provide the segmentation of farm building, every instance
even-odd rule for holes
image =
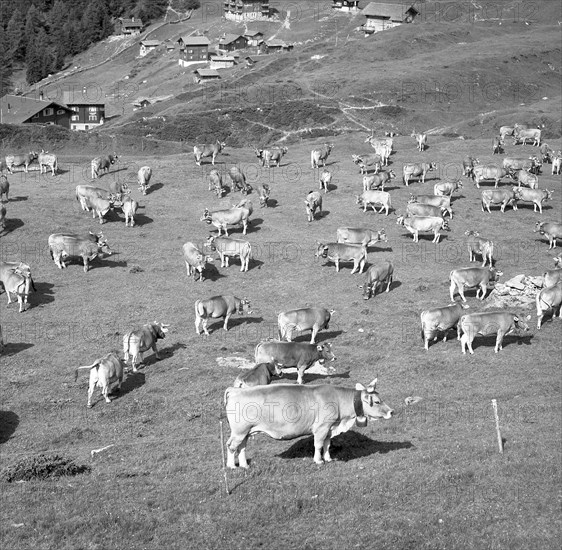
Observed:
[[[122,35],[129,36],[137,34],[140,34],[143,25],[141,20],[134,17],[128,19],[124,18],[120,18],[120,32]]]
[[[144,99],[137,100],[134,104],[133,102],[133,107],[137,108],[138,109],[143,109],[151,105],[151,103],[148,99],[144,98]]]
[[[279,39],[271,39],[265,41],[265,53],[276,53],[289,51],[293,49],[293,45],[286,44],[286,43]]]
[[[142,57],[146,56],[150,51],[152,51],[158,47],[161,43],[159,40],[142,40],[140,43],[140,50],[139,54],[141,58]]]
[[[349,13],[355,13],[359,12],[359,0],[332,0],[333,3],[332,8],[342,12]]]
[[[220,69],[229,68],[233,67],[236,63],[235,57],[231,56],[210,56],[210,62],[209,69]]]
[[[224,0],[224,18],[237,21],[248,20],[258,20],[269,19],[270,15],[269,0]]]
[[[9,124],[24,124],[31,123],[54,124],[62,126],[66,128],[70,128],[70,121],[73,111],[68,107],[60,103],[49,100],[38,99],[22,96],[7,94],[0,99],[0,123]]]
[[[216,69],[201,68],[194,71],[195,75],[195,83],[203,83],[220,79],[220,76]]]
[[[264,37],[264,33],[260,31],[247,31],[244,35],[247,41],[248,46],[253,47],[259,47],[263,42]]]
[[[386,3],[370,2],[360,13],[367,18],[362,27],[366,34],[370,34],[395,27],[404,23],[411,23],[419,12],[412,3]]]
[[[210,41],[206,36],[187,36],[185,37],[181,37],[177,40],[180,46],[180,54],[179,65],[184,66],[184,67],[194,63],[206,62],[208,60]]]
[[[219,40],[217,51],[231,52],[236,50],[245,49],[248,43],[246,38],[244,36],[233,34],[224,34]]]
[[[104,123],[105,113],[105,103],[95,98],[89,98],[86,90],[82,91],[63,91],[63,102],[67,107],[73,111],[71,118],[70,128],[73,130],[88,130],[98,126]]]

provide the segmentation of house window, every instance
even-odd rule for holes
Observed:
[[[65,114],[65,110],[63,109],[58,109],[57,111],[57,115],[63,115]]]
[[[89,121],[97,122],[97,113],[90,113],[89,116]]]
[[[44,116],[49,116],[53,115],[54,111],[54,109],[49,107],[49,108],[44,109]]]
[[[89,130],[89,125],[85,125],[84,129],[87,130]]]
[[[96,106],[90,106],[89,108],[89,112],[92,113],[97,113],[98,109]]]
[[[72,129],[75,130],[77,129],[77,125],[72,125]]]
[[[79,121],[79,116],[77,113],[76,115],[72,115],[71,120],[74,121]]]
[[[32,118],[35,119],[39,118],[39,113],[35,113],[37,114],[34,114]]]
[[[189,48],[188,53],[192,54],[194,52],[192,51],[194,50],[190,49]]]

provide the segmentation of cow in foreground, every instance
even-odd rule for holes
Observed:
[[[331,385],[297,386],[289,384],[279,384],[249,388],[227,388],[224,397],[227,417],[231,431],[227,444],[227,467],[236,469],[236,456],[240,467],[247,468],[246,447],[249,436],[258,433],[264,433],[275,439],[288,440],[311,434],[314,436],[314,462],[319,465],[332,460],[330,453],[331,438],[341,433],[345,433],[355,425],[362,427],[366,426],[368,418],[375,420],[382,419],[389,420],[394,411],[381,400],[376,390],[377,378],[366,388],[360,384],[355,385],[355,389],[339,387]],[[256,409],[256,415],[251,417],[240,413],[250,406]],[[287,422],[288,410],[295,421]]]
[[[155,322],[146,324],[141,328],[136,330],[127,332],[123,338],[124,361],[126,366],[131,356],[132,371],[137,373],[137,365],[143,364],[143,353],[151,349],[153,350],[157,359],[161,358],[157,349],[157,340],[165,338],[170,326],[162,323]]]
[[[536,224],[534,232],[538,232],[542,235],[546,235],[549,240],[549,249],[555,248],[557,245],[557,239],[562,239],[562,223],[552,222],[536,222]]]
[[[325,361],[334,361],[336,358],[334,354],[330,343],[315,344],[296,342],[265,341],[258,344],[255,349],[255,363],[270,362],[276,362],[280,368],[289,368],[296,367],[298,373],[297,384],[303,384],[303,375],[305,371],[316,363],[324,367]],[[325,371],[329,374],[329,368]]]
[[[83,236],[75,234],[51,234],[48,239],[48,243],[50,251],[50,255],[59,269],[66,269],[65,259],[69,257],[81,257],[84,265],[84,272],[87,272],[89,268],[89,262],[93,260],[101,254],[111,255],[112,251],[107,243],[107,240],[102,233],[96,234],[90,232],[87,236]]]
[[[117,382],[117,390],[120,390],[123,379],[124,369],[121,360],[115,352],[111,352],[104,356],[95,360],[91,365],[78,367],[75,371],[75,382],[77,379],[80,369],[89,369],[90,373],[89,382],[88,398],[87,407],[92,408],[92,397],[96,386],[100,387],[102,395],[105,399],[106,403],[110,403],[109,392],[109,388],[113,383]]]
[[[363,289],[363,298],[366,300],[376,296],[378,290],[384,288],[385,284],[386,286],[385,292],[389,292],[393,280],[394,272],[393,264],[389,261],[387,261],[382,263],[371,266],[368,270],[364,284],[359,287]]]
[[[562,319],[562,283],[559,282],[553,286],[541,289],[536,296],[537,322],[537,327],[540,331],[543,317],[548,313],[552,312],[554,318],[558,310],[558,317]]]
[[[187,274],[188,277],[193,276],[193,280],[195,281],[197,271],[199,274],[199,279],[201,282],[205,279],[203,273],[207,266],[207,263],[214,260],[209,256],[204,255],[202,251],[192,242],[187,242],[182,246],[183,257],[185,262]]]
[[[152,168],[148,166],[144,166],[139,169],[137,176],[137,180],[139,187],[143,195],[147,195],[147,189],[149,188],[152,175]]]
[[[356,203],[361,205],[364,211],[365,213],[370,205],[374,212],[381,213],[384,209],[387,216],[388,216],[391,205],[391,200],[390,193],[384,191],[372,190],[368,190],[363,192],[360,196],[356,196]],[[378,212],[375,207],[379,203],[381,206]]]
[[[529,202],[533,203],[534,212],[536,212],[538,207],[539,212],[542,214],[542,203],[552,199],[553,191],[544,189],[527,189],[523,188],[513,187],[514,194],[517,201]]]
[[[12,303],[11,295],[16,295],[19,305],[19,312],[25,312],[28,308],[28,297],[32,290],[36,290],[31,274],[30,266],[22,262],[6,262],[2,261],[0,264],[0,281],[3,285],[8,299],[8,305]]]
[[[109,173],[110,167],[114,164],[118,162],[119,158],[115,152],[112,154],[110,154],[104,157],[98,157],[94,158],[91,162],[91,178],[94,179],[99,178],[101,174]]]
[[[362,273],[367,259],[367,241],[360,244],[322,243],[317,242],[317,250],[315,256],[318,258],[322,257],[330,261],[334,262],[337,272],[339,272],[340,266],[340,262],[353,262],[353,267],[351,274],[357,272]]]
[[[210,335],[207,329],[208,319],[224,318],[223,330],[228,331],[228,321],[233,314],[238,314],[242,315],[251,313],[249,300],[245,299],[240,299],[231,295],[215,296],[208,299],[198,300],[195,303],[195,323],[196,333],[201,336],[201,328],[206,336]]]
[[[422,163],[404,164],[403,169],[403,181],[404,185],[408,186],[410,182],[411,178],[416,178],[421,181],[422,184],[425,183],[425,177],[429,171],[435,171],[437,167],[435,162],[431,162],[427,163]]]
[[[420,316],[421,326],[421,334],[424,341],[424,346],[425,350],[429,350],[429,342],[437,340],[439,334],[443,333],[443,342],[447,341],[447,332],[457,326],[459,320],[463,313],[463,310],[468,308],[469,306],[459,302],[453,304],[448,306],[433,308],[423,311]]]
[[[13,174],[16,167],[24,166],[24,172],[27,173],[30,165],[34,160],[38,159],[38,153],[33,151],[26,154],[20,155],[6,155],[5,160],[6,166],[10,173]]]
[[[196,164],[200,167],[202,158],[206,158],[211,157],[212,164],[215,165],[215,160],[218,154],[226,147],[226,143],[221,141],[217,139],[215,143],[213,144],[195,145],[193,151],[195,159]]]
[[[495,354],[504,348],[502,345],[504,336],[511,333],[517,329],[525,331],[529,330],[528,324],[515,313],[503,312],[488,312],[468,314],[461,317],[457,326],[457,337],[461,343],[462,354],[465,354],[467,346],[470,354],[474,353],[472,345],[474,338],[478,335],[484,336],[496,334]],[[526,320],[530,319],[529,315]]]
[[[452,270],[449,277],[450,281],[450,296],[451,302],[454,302],[454,295],[457,290],[463,302],[466,302],[464,291],[465,288],[470,289],[476,288],[476,298],[479,299],[479,293],[481,293],[480,300],[484,300],[487,292],[488,285],[492,284],[498,281],[503,272],[492,267],[487,268],[483,267],[469,267]]]
[[[38,162],[40,169],[40,173],[46,173],[49,168],[52,172],[52,176],[56,176],[58,169],[58,161],[57,156],[47,151],[42,150],[38,157]]]
[[[229,259],[238,257],[240,258],[241,266],[240,271],[244,272],[248,271],[249,261],[251,258],[251,244],[247,241],[242,241],[226,237],[221,237],[209,236],[207,243],[212,251],[216,251],[218,253],[221,260],[221,267],[229,267]]]
[[[261,363],[243,373],[239,374],[236,378],[233,384],[233,388],[243,388],[269,385],[274,376],[281,377],[283,373],[281,369],[274,363]]]
[[[278,316],[278,334],[279,340],[284,340],[291,342],[296,332],[300,334],[308,330],[312,330],[310,343],[314,345],[317,334],[321,330],[325,330],[329,329],[329,323],[335,310],[328,310],[324,308],[305,308],[281,312]]]
[[[419,233],[433,233],[434,237],[431,243],[438,243],[440,238],[441,230],[450,231],[448,221],[441,217],[427,216],[413,216],[411,217],[397,216],[397,225],[403,225],[413,236],[413,242],[419,242]]]
[[[465,235],[471,239],[468,243],[469,261],[475,261],[475,255],[481,255],[483,262],[481,267],[485,267],[488,262],[491,268],[493,265],[493,256],[494,246],[493,241],[480,237],[478,232],[473,230],[466,230]]]
[[[324,168],[326,164],[326,161],[334,147],[334,144],[325,143],[322,149],[318,149],[312,150],[310,155],[311,161],[311,166],[314,170],[314,168],[319,168],[321,163]]]
[[[491,213],[490,206],[500,206],[500,211],[504,214],[506,206],[511,204],[514,211],[517,211],[517,206],[516,197],[513,189],[494,189],[492,190],[484,190],[481,194],[481,208],[484,213],[486,208],[489,214]]]
[[[319,218],[322,216],[322,196],[319,191],[309,191],[305,200],[306,209],[308,222],[312,222],[315,218],[316,213],[318,210]]]
[[[389,242],[384,228],[378,231],[365,228],[358,228],[342,227],[337,229],[336,234],[338,243],[361,244],[365,242],[367,247],[372,246],[380,242]]]

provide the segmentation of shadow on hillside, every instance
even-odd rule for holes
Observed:
[[[123,267],[127,267],[127,261],[124,260],[122,261],[119,260],[115,261],[111,259],[118,253],[113,253],[112,255],[104,258],[97,257],[92,264],[100,268],[106,267],[111,268]]]
[[[139,388],[145,384],[145,374],[141,372],[136,372],[129,371],[126,376],[121,386],[120,392],[117,388],[112,389],[110,393],[113,399],[120,398],[128,393],[133,391],[138,388]],[[93,404],[96,405],[99,401]]]
[[[266,208],[277,208],[279,204],[277,200],[275,199],[269,198],[267,202],[267,207],[263,207]]]
[[[149,224],[153,222],[153,219],[146,215],[137,213],[134,218],[135,226],[143,226]]]
[[[508,335],[504,337],[502,344],[503,349],[513,344],[522,345],[526,345],[528,346],[532,344],[532,340],[535,336],[533,334],[521,336],[513,334],[514,335]],[[489,348],[493,349],[495,347],[496,339],[496,334],[488,336],[475,338],[472,344],[474,350],[481,347],[485,348]]]
[[[8,343],[4,344],[4,351],[2,355],[4,357],[9,357],[15,355],[20,352],[33,347],[34,344],[30,343],[20,342],[22,343]]]
[[[4,228],[0,230],[0,235],[5,236],[18,229],[25,225],[21,219],[17,218],[5,218],[4,224]]]
[[[50,283],[44,282],[35,282],[35,291],[30,299],[32,306],[41,306],[52,302],[55,300],[54,296],[53,289],[55,285]]]
[[[231,318],[228,325],[229,331],[235,329],[241,325],[252,324],[257,324],[263,322],[263,317],[241,315],[236,318]],[[216,324],[216,326],[222,328],[222,322]]]
[[[316,343],[320,343],[325,341],[329,341],[344,333],[344,330],[329,330],[318,332],[316,339]],[[292,341],[297,342],[310,343],[311,331],[307,331],[299,334],[292,339]],[[330,323],[332,324],[332,320]]]
[[[412,448],[413,444],[408,441],[399,442],[395,441],[387,442],[389,441],[382,442],[376,441],[358,432],[351,430],[351,431],[341,434],[331,441],[330,453],[333,459],[345,462],[374,454],[385,454],[394,451]],[[294,458],[311,458],[314,454],[314,437],[308,437],[298,441],[287,450],[277,456],[281,458],[291,459]]]
[[[213,263],[208,263],[205,268],[204,277],[203,282],[207,280],[215,281],[221,278],[225,277],[219,270],[216,265],[212,264]],[[196,282],[200,282],[200,276],[197,276]],[[189,279],[193,280],[193,276],[190,276]]]
[[[15,197],[11,196],[8,202],[17,202],[26,201],[28,200],[28,196],[17,196]]]
[[[172,357],[176,351],[186,349],[188,345],[181,343],[177,342],[179,343],[176,343],[166,347],[159,350],[159,353],[161,356]]]
[[[378,245],[372,245],[368,247],[368,252],[374,251],[383,252],[392,252],[393,250],[391,246],[382,247],[377,244]]]
[[[248,222],[248,231],[251,227],[252,230],[260,230],[260,225],[262,225],[264,220],[261,218],[250,218]]]
[[[0,444],[6,443],[12,436],[16,430],[19,424],[19,416],[15,413],[11,411],[0,411]]]
[[[157,191],[164,187],[164,184],[162,183],[154,183],[149,186],[146,194],[149,195],[153,193],[155,191]]]

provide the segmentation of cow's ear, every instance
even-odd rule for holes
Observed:
[[[318,344],[317,346],[317,350],[320,351],[322,351],[323,348],[321,344]]]
[[[355,389],[358,391],[365,391],[366,389],[362,384],[358,383],[356,383]]]
[[[374,391],[376,390],[376,386],[378,379],[379,378],[375,378],[369,385],[368,389],[370,390],[368,391]]]

